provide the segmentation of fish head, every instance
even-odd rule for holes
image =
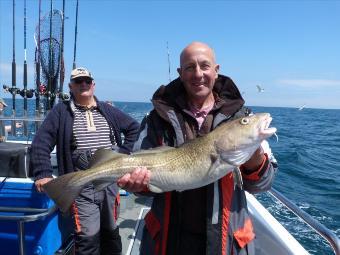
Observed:
[[[244,139],[244,143],[246,146],[248,142],[251,143],[256,141],[260,141],[260,142],[268,138],[274,134],[277,131],[275,127],[270,127],[271,121],[272,123],[272,118],[270,114],[268,113],[258,113],[253,115],[244,117],[239,119],[235,121],[235,126],[238,126],[239,134],[238,134],[240,138]]]
[[[271,122],[272,118],[269,113],[258,113],[253,115],[240,118],[227,123],[223,126],[222,124],[220,129],[219,134],[216,138],[215,146],[217,151],[221,156],[223,160],[234,165],[239,165],[247,161],[253,154],[263,141],[273,135],[276,131],[276,127],[270,127]]]

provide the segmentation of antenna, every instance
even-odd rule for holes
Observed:
[[[77,37],[77,31],[78,17],[78,13],[79,1],[77,0],[76,9],[76,16],[75,31],[75,35],[74,50],[73,66],[73,69],[77,68],[76,67],[76,53]]]

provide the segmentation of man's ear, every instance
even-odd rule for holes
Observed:
[[[181,77],[181,68],[177,68],[177,71],[180,77]]]
[[[218,64],[216,64],[215,68],[216,76],[217,79],[219,71],[220,65]]]

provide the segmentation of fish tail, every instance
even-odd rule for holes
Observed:
[[[55,202],[58,207],[62,212],[66,212],[71,206],[73,202],[79,194],[85,185],[81,185],[73,183],[73,177],[76,176],[77,172],[73,172],[73,173],[66,174],[52,180],[44,185],[43,184],[43,189],[46,194]]]

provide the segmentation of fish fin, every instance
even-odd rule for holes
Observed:
[[[105,189],[105,188],[111,184],[112,183],[107,183],[109,182],[102,180],[104,181],[94,181],[92,182],[96,191],[100,191]]]
[[[231,165],[225,162],[224,162],[216,153],[217,157],[213,163],[212,161],[212,164],[208,172],[208,174],[209,178],[214,180],[215,181],[229,173],[232,172],[232,171],[234,167]]]
[[[218,161],[219,155],[216,153],[211,153],[210,156],[212,164],[214,164],[216,161],[217,159]]]
[[[226,163],[227,163],[234,166],[239,166],[247,161],[252,155],[258,147],[258,145],[257,145],[243,149],[244,150],[230,150],[224,151],[218,147],[218,143],[215,143],[215,148],[218,154],[220,155],[220,159]]]
[[[117,180],[114,178],[106,177],[108,178],[99,179],[92,181],[92,185],[93,184],[96,191],[100,191],[104,189],[108,186],[112,184]]]
[[[92,168],[97,166],[105,162],[113,160],[120,157],[127,156],[124,154],[115,152],[110,149],[100,149],[96,151],[91,158],[89,165],[89,168]]]
[[[150,183],[148,185],[148,189],[153,192],[156,193],[160,193],[164,192],[162,189]]]
[[[62,212],[66,212],[71,206],[73,202],[79,194],[83,188],[85,184],[83,185],[75,185],[73,182],[74,178],[76,177],[78,172],[74,172],[72,173],[66,174],[54,179],[43,185],[43,189],[47,194],[55,203]]]

